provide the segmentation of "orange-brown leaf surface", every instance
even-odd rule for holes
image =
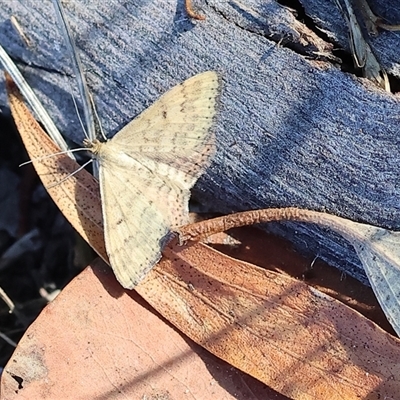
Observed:
[[[181,246],[172,243],[164,250],[164,258],[135,290],[169,321],[189,337],[212,353],[263,382],[272,388],[293,399],[371,399],[396,398],[400,390],[400,341],[385,332],[363,316],[338,301],[295,279],[230,258],[200,243]],[[101,236],[101,221],[100,200],[96,182],[85,170],[62,182],[63,177],[76,170],[75,164],[61,155],[33,163],[46,187],[57,182],[61,182],[48,191],[70,222],[102,257],[106,259]],[[135,313],[129,309],[136,304],[122,289],[107,312],[96,315],[96,311],[107,296],[107,286],[103,295],[99,284],[99,291],[93,299],[84,299],[92,304],[90,313],[81,314],[75,302],[61,296],[64,303],[68,303],[70,314],[81,322],[73,337],[83,345],[88,339],[79,331],[87,329],[94,335],[104,335],[105,328],[119,314]],[[126,334],[134,323],[132,319],[126,319],[125,331],[116,331],[109,336],[121,335],[121,341],[96,347],[96,353],[85,352],[103,373],[101,379],[109,382],[110,393],[125,385],[126,374],[118,375],[119,358],[128,357],[126,345],[135,336]],[[14,118],[31,158],[50,154],[56,151],[14,92],[10,92],[10,101]],[[2,381],[2,394],[11,382],[4,376],[18,375],[11,369],[18,363],[27,362],[26,358],[44,357],[52,345],[52,335],[48,327],[47,337],[40,342],[34,342],[30,353],[22,352],[22,361],[18,358],[19,350],[7,366]],[[61,306],[60,301],[48,306],[36,322],[46,325],[45,319]],[[74,350],[68,350],[71,338],[67,336],[59,344],[60,357],[66,357]],[[67,387],[73,384],[71,371],[56,382]],[[108,371],[103,369],[103,357],[112,357],[113,367]],[[42,391],[47,390],[46,371],[39,378]],[[197,372],[187,369],[187,378],[188,382],[197,377]],[[150,346],[145,353],[156,358],[157,350]],[[170,338],[154,336],[154,341],[169,343]],[[18,372],[19,377],[30,373],[27,367]],[[137,371],[133,368],[128,382],[134,381]],[[29,331],[19,346],[29,341]],[[75,361],[68,366],[73,369],[79,364]],[[51,323],[63,325],[63,319]],[[73,357],[85,357],[82,353]]]
[[[2,399],[41,399],[46,400],[63,399],[205,399],[266,399],[283,400],[287,398],[274,393],[259,382],[224,363],[181,335],[161,318],[133,291],[124,291],[106,265],[98,260],[71,282],[28,329],[3,374],[1,393]]]

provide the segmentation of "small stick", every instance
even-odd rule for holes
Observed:
[[[1,332],[0,333],[0,338],[1,338],[6,342],[12,346],[15,347],[17,347],[17,344],[7,336]]]
[[[2,288],[0,286],[0,296],[5,303],[9,308],[11,313],[14,312],[15,308],[15,306],[13,302],[8,296]]]
[[[24,32],[21,26],[15,16],[11,16],[10,19],[10,21],[13,27],[19,35],[24,43],[27,47],[32,47],[32,44],[30,40]]]
[[[20,313],[13,302],[8,296],[2,288],[0,286],[0,297],[6,304],[9,308],[11,313],[15,314],[16,316],[25,327],[27,324],[26,318]]]

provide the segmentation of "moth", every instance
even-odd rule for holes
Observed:
[[[216,72],[208,71],[192,77],[174,87],[127,125],[111,139],[103,143],[97,140],[91,141],[85,140],[84,144],[95,156],[99,165],[99,178],[106,250],[108,254],[111,266],[118,280],[124,288],[131,289],[141,281],[161,257],[161,250],[168,240],[171,229],[188,223],[188,204],[191,188],[209,164],[211,158],[215,151],[215,138],[210,129],[216,112],[219,89],[219,80]]]

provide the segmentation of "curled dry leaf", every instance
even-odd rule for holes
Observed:
[[[385,314],[395,331],[400,337],[400,232],[394,232],[384,229],[366,224],[362,224],[332,216],[326,217],[328,227],[331,227],[351,242],[355,249],[363,265],[376,296]]]
[[[333,230],[345,237],[354,247],[362,263],[379,302],[389,321],[396,332],[400,337],[400,233],[369,225],[355,222],[329,214],[293,208],[255,210],[230,215],[189,225],[181,228],[179,233],[181,242],[216,233],[237,227],[280,220],[315,223]]]
[[[353,8],[349,0],[344,0],[345,8],[342,7],[340,1],[336,0],[337,5],[342,11],[347,22],[350,36],[350,44],[351,50],[356,67],[361,68],[363,72],[364,77],[370,80],[388,92],[390,92],[390,86],[386,71],[381,67],[367,40],[365,39]],[[376,25],[369,19],[364,12],[365,19],[365,23],[367,23],[370,29],[374,28],[376,31]],[[360,4],[360,8],[364,9],[363,4]]]
[[[274,389],[293,399],[361,399],[396,398],[400,390],[400,342],[352,309],[297,280],[232,259],[198,243],[182,246],[172,243],[164,249],[164,258],[136,288],[137,292],[160,313],[189,337],[222,359],[255,377]],[[101,242],[100,202],[95,181],[84,170],[70,179],[60,183],[49,191],[63,212],[73,225],[105,259],[104,246]],[[26,111],[21,112],[24,106],[14,89],[9,86],[10,100],[13,114],[28,151],[32,159],[56,151]],[[66,174],[75,171],[76,167],[64,157],[58,156],[34,163],[45,186],[61,180]],[[6,374],[13,364],[6,366]]]
[[[71,176],[79,168],[78,164],[65,155],[58,155],[54,157],[47,157],[61,151],[43,131],[24,103],[15,85],[7,73],[6,75],[7,90],[9,94],[9,102],[12,113],[21,137],[36,170],[49,194],[68,220],[78,232],[94,249],[104,260],[108,260],[104,245],[101,209],[98,205],[100,194],[98,182],[94,177],[84,170],[79,171]]]

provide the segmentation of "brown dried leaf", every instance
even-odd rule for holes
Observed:
[[[139,284],[138,291],[154,307],[168,311],[164,316],[194,340],[215,354],[271,386],[276,390],[294,399],[341,399],[376,398],[394,395],[400,388],[399,373],[400,341],[389,335],[363,316],[328,296],[297,280],[232,259],[199,243],[184,247],[179,246],[169,247],[164,252],[166,256],[155,270],[159,276],[154,280],[154,273],[146,281],[146,288]],[[154,286],[151,293],[148,289],[150,279]]]
[[[98,182],[88,171],[82,170],[71,176],[80,166],[66,155],[48,156],[61,151],[44,132],[25,105],[15,85],[7,73],[6,80],[10,108],[23,142],[33,162],[34,167],[51,197],[71,224],[104,260],[108,260],[104,245],[102,217],[100,202],[100,194]]]
[[[179,236],[181,241],[191,240],[235,227],[264,223],[272,221],[294,221],[314,223],[335,231],[348,240],[354,247],[363,265],[372,287],[381,306],[396,333],[400,336],[400,232],[392,231],[371,225],[358,223],[353,221],[326,213],[289,207],[287,208],[253,210],[224,216],[184,226],[179,229]]]
[[[13,355],[3,374],[1,390],[2,399],[41,399],[45,400],[62,399],[163,399],[235,399],[286,400],[283,396],[278,396],[253,378],[233,369],[184,337],[155,313],[149,310],[149,306],[134,292],[127,292],[119,285],[111,271],[104,263],[98,260],[72,281],[54,301],[46,307],[37,320],[30,326]]]

